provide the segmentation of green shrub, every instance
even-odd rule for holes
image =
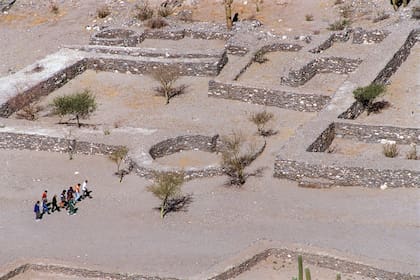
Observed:
[[[335,31],[339,31],[343,30],[351,24],[351,21],[347,19],[341,19],[329,25],[328,30]]]
[[[81,125],[79,119],[82,118],[87,118],[90,114],[96,110],[96,106],[95,96],[91,94],[91,92],[87,89],[82,92],[76,93],[69,95],[61,96],[54,98],[52,104],[54,113],[59,115],[62,117],[66,115],[71,115],[73,116],[72,120],[76,119],[78,127],[82,126]]]
[[[380,95],[385,92],[386,88],[384,85],[375,84],[371,84],[368,86],[364,87],[360,87],[353,91],[354,98],[359,102],[366,106],[366,107],[372,104],[375,98],[376,98]]]

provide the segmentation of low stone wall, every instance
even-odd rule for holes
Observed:
[[[398,69],[401,65],[408,57],[411,51],[411,49],[420,39],[420,29],[414,29],[409,35],[401,48],[396,52],[392,58],[386,65],[379,73],[373,81],[372,83],[379,84],[387,84],[392,76]],[[347,110],[338,116],[338,118],[347,119],[356,119],[359,115],[363,113],[365,109],[362,105],[355,101]]]
[[[310,50],[309,51],[309,52],[314,53],[321,53],[326,50],[333,46],[334,42],[344,42],[348,41],[353,30],[351,29],[347,29],[346,31],[334,33],[329,36],[327,40],[326,40],[317,47]]]
[[[167,28],[169,29],[147,29],[144,31],[144,35],[146,39],[152,39],[171,40],[180,40],[184,38],[185,36],[185,30],[183,29],[173,29]]]
[[[130,60],[121,58],[98,58],[94,57],[88,60],[87,67],[90,69],[98,71],[118,71],[124,73],[143,74],[147,73],[160,66],[169,66],[177,68],[181,76],[217,76],[223,67],[227,62],[228,58],[225,52],[221,58],[204,58],[177,60],[154,58],[147,58],[134,60]]]
[[[145,34],[139,34],[133,30],[125,29],[106,29],[94,34],[91,38],[90,43],[92,45],[116,46],[133,47],[137,45],[145,39]]]
[[[392,75],[396,72],[401,65],[407,58],[411,52],[411,48],[420,40],[420,28],[412,31],[403,45],[394,55],[393,57],[387,64],[384,68],[377,76],[372,83],[379,84],[386,84],[389,80]]]
[[[224,83],[212,80],[209,83],[208,97],[222,98],[241,101],[256,104],[276,107],[298,111],[307,112],[315,112],[319,111],[330,101],[330,97],[328,96],[312,94],[301,94],[293,93],[272,89],[250,87],[242,85],[230,83]]]
[[[150,148],[149,153],[153,159],[154,159],[170,155],[181,151],[188,150],[198,150],[212,153],[219,151],[218,146],[220,146],[219,135],[210,136],[196,135],[185,135],[172,138],[168,139],[158,143],[154,145]]]
[[[35,271],[54,275],[54,273],[57,277],[60,275],[67,275],[75,277],[79,277],[82,279],[89,279],[93,278],[98,279],[123,280],[177,280],[177,278],[164,278],[156,276],[148,276],[132,274],[114,273],[110,273],[96,270],[92,270],[80,268],[75,268],[64,266],[55,265],[39,264],[25,264],[12,271],[5,275],[0,277],[0,280],[13,280],[13,278],[24,273],[28,271]]]
[[[420,143],[420,129],[416,128],[408,128],[388,126],[377,126],[335,122],[330,124],[312,144],[307,149],[308,152],[325,152],[331,144],[335,137],[350,139],[357,141],[369,143],[379,143],[384,139],[394,141],[400,145],[408,145],[412,143],[419,145]]]
[[[353,39],[352,43],[355,44],[368,44],[379,43],[383,41],[390,33],[389,31],[379,30],[372,30],[368,31],[361,28],[355,28],[353,32]]]
[[[397,144],[404,145],[408,145],[412,143],[420,144],[420,129],[416,128],[409,128],[386,126],[378,126],[366,125],[343,123],[334,123],[334,128],[335,136],[345,138],[351,139],[363,142],[372,143],[379,143],[383,139],[395,141]]]
[[[357,59],[353,59],[338,57],[327,57],[323,58],[315,59],[306,64],[305,66],[298,70],[291,71],[287,77],[281,77],[281,83],[289,86],[296,87],[303,85],[311,79],[317,74],[322,73],[328,73],[347,74],[352,72],[356,70],[356,69],[363,60]]]
[[[79,51],[102,54],[122,55],[126,56],[141,57],[149,57],[172,58],[204,58],[221,57],[225,54],[223,49],[217,50],[212,49],[202,50],[194,52],[186,50],[187,51],[177,51],[170,49],[145,48],[131,47],[123,47],[101,46],[94,46],[90,45],[86,46],[80,45],[66,46],[67,48]]]
[[[308,178],[322,178],[328,180],[331,185],[346,186],[360,186],[377,188],[386,183],[388,187],[420,187],[420,172],[406,170],[374,169],[357,167],[351,167],[321,164],[313,164],[291,160],[277,159],[274,166],[274,177],[298,181],[306,180]]]
[[[17,150],[25,150],[42,151],[64,153],[68,153],[70,149],[74,154],[97,155],[108,155],[119,147],[115,146],[98,143],[94,143],[74,140],[56,137],[47,136],[32,134],[11,133],[7,132],[0,132],[0,149]]]
[[[0,117],[8,117],[17,111],[37,100],[42,96],[44,96],[61,87],[69,81],[86,70],[87,61],[88,60],[84,59],[58,72],[54,75],[45,80],[41,81],[34,86],[16,95],[3,104],[1,104],[0,111]]]
[[[308,147],[306,151],[309,152],[325,152],[329,147],[333,141],[336,135],[335,132],[335,125],[336,124],[332,123],[328,126],[328,128],[324,130],[318,138]]]

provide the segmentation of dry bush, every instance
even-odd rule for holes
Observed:
[[[109,155],[109,159],[115,163],[117,167],[117,169],[116,173],[119,173],[121,164],[128,153],[128,148],[124,146],[120,146],[122,147],[119,147],[115,150]]]
[[[392,142],[387,143],[383,144],[383,154],[387,157],[391,158],[395,158],[398,155],[399,151],[396,143]]]
[[[253,58],[253,61],[258,63],[262,64],[268,61],[269,60],[265,57],[265,53],[267,53],[261,49],[259,50],[255,53],[255,54]]]
[[[271,120],[272,120],[274,116],[273,113],[268,112],[266,110],[255,113],[253,113],[250,117],[250,121],[254,123],[257,127],[258,133],[261,136],[265,136],[263,137],[274,135],[275,133],[273,130],[269,129],[270,130],[265,129],[266,124]]]
[[[139,20],[144,21],[152,18],[154,13],[153,9],[150,6],[148,1],[142,1],[135,5],[135,18]]]
[[[314,16],[311,14],[306,14],[305,16],[305,20],[308,21],[313,21],[314,20]]]
[[[43,107],[39,105],[35,105],[29,104],[21,109],[20,111],[16,113],[16,117],[22,119],[33,121],[38,119],[38,114],[41,110],[42,112]]]
[[[176,67],[169,67],[161,66],[154,69],[151,73],[153,79],[160,83],[160,86],[155,89],[158,95],[164,96],[167,104],[169,103],[170,99],[178,95],[185,93],[186,85],[181,85],[177,87],[173,86],[180,76],[179,71]]]
[[[97,9],[97,17],[103,19],[101,18],[105,18],[111,14],[111,11],[108,5],[103,5]]]
[[[230,177],[228,184],[233,185],[242,186],[246,181],[247,177],[251,176],[252,174],[245,174],[245,168],[253,161],[264,151],[266,144],[258,151],[256,150],[255,145],[245,145],[245,139],[241,133],[235,133],[235,132],[230,135],[223,138],[223,147],[221,151],[222,156],[221,165],[226,175]]]
[[[183,10],[177,13],[177,18],[182,21],[187,22],[192,22],[193,20],[193,15],[192,11],[188,10]]]
[[[50,5],[49,10],[50,8],[50,12],[57,15],[58,13],[59,15],[59,7],[57,3],[53,2],[51,2]]]
[[[410,149],[407,153],[406,155],[406,159],[412,160],[416,160],[420,157],[417,156],[416,144],[415,143],[411,143],[410,145]]]
[[[344,0],[335,0],[334,5],[339,5],[344,3]]]
[[[159,29],[164,27],[168,25],[168,24],[164,19],[160,17],[155,17],[157,18],[152,18],[147,21],[146,23],[146,27],[153,29]]]
[[[158,8],[157,13],[159,16],[164,18],[169,16],[173,14],[175,12],[175,8],[169,5],[165,6],[162,6]]]
[[[346,19],[341,19],[329,25],[328,30],[335,31],[340,31],[345,29],[346,27],[350,26],[351,22],[350,20]]]
[[[343,6],[340,10],[340,14],[344,19],[348,19],[352,18],[354,12],[354,8],[350,5],[347,5]]]

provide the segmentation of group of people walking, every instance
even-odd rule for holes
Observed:
[[[87,188],[88,180],[86,180],[81,184],[79,183],[73,186],[69,186],[68,190],[63,190],[60,196],[60,202],[58,202],[57,196],[55,193],[50,203],[48,200],[48,192],[46,189],[42,194],[41,201],[36,201],[34,208],[35,216],[35,220],[38,221],[42,218],[44,214],[49,214],[56,211],[60,212],[60,209],[65,209],[68,211],[68,215],[75,215],[77,210],[75,207],[76,203],[79,202],[87,197],[92,198],[91,193]]]

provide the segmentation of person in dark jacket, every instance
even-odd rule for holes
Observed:
[[[54,195],[52,199],[52,207],[51,211],[54,212],[56,210],[60,212],[60,208],[58,207],[57,200],[57,195]]]
[[[41,218],[40,205],[40,201],[37,201],[34,206],[35,218],[36,221],[39,221]]]

